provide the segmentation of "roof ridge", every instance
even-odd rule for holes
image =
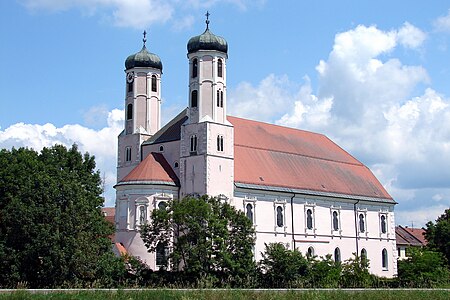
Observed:
[[[418,242],[423,245],[422,241],[420,240],[413,234],[408,230],[406,229],[410,229],[408,227],[406,228],[400,225],[398,226],[411,237]],[[414,228],[417,229],[419,228]],[[425,235],[424,238],[425,240]]]
[[[314,159],[339,163],[357,166],[363,166],[365,165],[355,159],[358,163],[345,162],[345,161],[329,159],[321,157],[314,156],[303,154],[288,151],[284,151],[266,148],[258,147],[251,146],[242,144],[235,144],[237,143],[233,144],[236,146],[248,148],[252,149],[268,151],[272,152],[276,152],[301,156]]]

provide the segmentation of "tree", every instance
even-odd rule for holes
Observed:
[[[149,224],[143,226],[141,230],[141,236],[147,248],[152,252],[159,250],[158,245],[170,246],[171,250],[166,262],[172,270],[184,271],[192,279],[198,279],[210,276],[226,281],[230,284],[241,282],[246,279],[254,268],[253,255],[252,249],[255,241],[255,233],[251,222],[241,211],[237,211],[234,207],[216,198],[205,196],[200,197],[187,197],[181,200],[171,200],[164,209],[157,209],[152,212]]]
[[[289,250],[281,243],[273,243],[269,244],[265,244],[265,251],[262,255],[262,259],[259,263],[259,267],[261,274],[264,287],[277,288],[295,287],[302,284],[300,282],[306,276],[308,269],[308,260],[297,249]]]
[[[445,258],[442,253],[420,248],[411,247],[408,252],[408,258],[405,260],[398,260],[398,277],[400,284],[404,287],[414,287],[418,288],[433,287],[441,285],[445,286],[448,285],[450,273],[447,267]]]
[[[309,260],[310,266],[308,273],[309,286],[315,288],[313,287],[328,288],[338,288],[341,278],[342,267],[341,263],[334,260],[330,254],[328,254],[323,258],[319,259],[313,258]]]
[[[74,144],[70,149],[59,145],[49,148],[45,148],[39,153],[31,149],[24,148],[0,151],[0,261],[0,286],[14,287],[19,283],[33,287],[51,287],[111,283],[111,277],[113,273],[119,277],[124,274],[123,266],[113,255],[108,235],[113,234],[113,228],[105,220],[100,211],[103,202],[100,175],[95,169],[95,158],[87,153],[83,156]]]
[[[436,220],[436,223],[430,222],[426,223],[425,236],[428,242],[427,247],[432,250],[438,251],[444,254],[447,260],[447,263],[450,263],[450,209],[446,209],[444,213]]]
[[[343,263],[342,266],[341,286],[350,288],[361,287],[371,287],[374,282],[375,276],[370,274],[368,269],[369,267],[369,260],[363,256],[362,258],[355,253],[353,253],[354,258],[350,258]]]

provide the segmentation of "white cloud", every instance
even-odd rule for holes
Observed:
[[[405,22],[403,26],[403,27],[398,30],[397,37],[400,43],[405,46],[411,48],[416,48],[422,45],[426,38],[426,34],[422,31],[416,27],[407,22]]]
[[[114,205],[115,195],[114,191],[112,187],[116,181],[116,167],[117,143],[117,137],[123,128],[124,113],[122,110],[114,109],[107,114],[107,126],[99,130],[94,130],[77,124],[71,125],[66,125],[60,128],[48,123],[44,125],[18,123],[11,126],[0,132],[0,148],[27,147],[39,151],[44,147],[49,147],[55,144],[62,144],[69,148],[72,144],[76,143],[82,153],[87,152],[96,156],[97,168],[100,170],[106,181],[105,196],[107,200],[107,205]]]
[[[185,17],[186,11],[193,8],[198,9],[203,9],[225,3],[230,4],[236,7],[240,10],[245,10],[250,6],[259,6],[264,5],[265,0],[254,1],[246,0],[226,0],[222,1],[214,0],[201,1],[197,0],[189,0],[185,1],[175,0],[20,0],[23,5],[29,10],[33,12],[42,11],[56,12],[65,11],[72,9],[77,9],[81,11],[83,15],[92,17],[97,15],[101,20],[106,20],[119,27],[129,27],[138,29],[142,29],[156,23],[163,23],[173,19],[175,13],[181,17],[174,19],[173,29],[178,30],[190,27],[193,21],[189,16]]]
[[[437,18],[433,23],[435,30],[445,32],[450,32],[450,10],[449,8],[447,15]]]

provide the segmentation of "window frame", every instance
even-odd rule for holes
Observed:
[[[132,148],[131,146],[127,146],[126,148],[125,146],[125,162],[131,162],[132,160]]]
[[[133,118],[133,105],[134,104],[131,103],[127,104],[126,115],[126,120],[129,121],[127,120],[132,120]]]
[[[223,62],[222,58],[219,58],[217,62],[217,77],[223,78]]]
[[[191,99],[190,104],[191,102],[191,108],[198,108],[198,91],[196,90],[192,90],[191,93]]]
[[[198,58],[194,58],[192,61],[192,67],[191,78],[197,78],[198,76]]]
[[[223,135],[220,135],[220,133],[217,137],[217,151],[220,152],[224,152],[224,139]]]
[[[153,74],[151,77],[151,92],[157,92],[158,88],[157,90],[157,76]]]
[[[190,152],[191,154],[195,154],[197,153],[198,145],[198,140],[197,135],[194,134],[190,136]]]
[[[315,208],[316,207],[315,203],[305,203],[304,208],[304,227],[305,233],[311,233],[315,234],[316,230],[316,227]],[[309,228],[308,223],[308,211],[311,211],[311,228]]]

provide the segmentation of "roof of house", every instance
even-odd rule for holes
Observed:
[[[398,245],[417,246],[424,246],[428,243],[427,242],[424,236],[425,230],[421,228],[412,228],[404,227],[399,225],[395,228],[396,236],[396,240]]]
[[[368,168],[325,136],[321,134],[234,117],[228,116],[228,120],[234,127],[234,178],[236,186],[256,189],[315,194],[320,195],[343,197],[391,203],[396,203]],[[171,167],[160,153],[153,153],[145,159],[119,183],[130,182],[166,182],[179,186],[179,181]],[[184,110],[144,144],[152,144],[180,139],[181,126],[187,120],[187,110]]]
[[[400,225],[395,228],[396,238],[396,242],[398,245],[417,246],[426,246],[428,242],[426,240],[424,235],[426,231],[422,228],[414,228],[404,227]]]
[[[179,186],[179,180],[177,176],[169,164],[161,153],[152,152],[137,166],[126,176],[116,185],[139,184],[159,184],[164,185]]]

